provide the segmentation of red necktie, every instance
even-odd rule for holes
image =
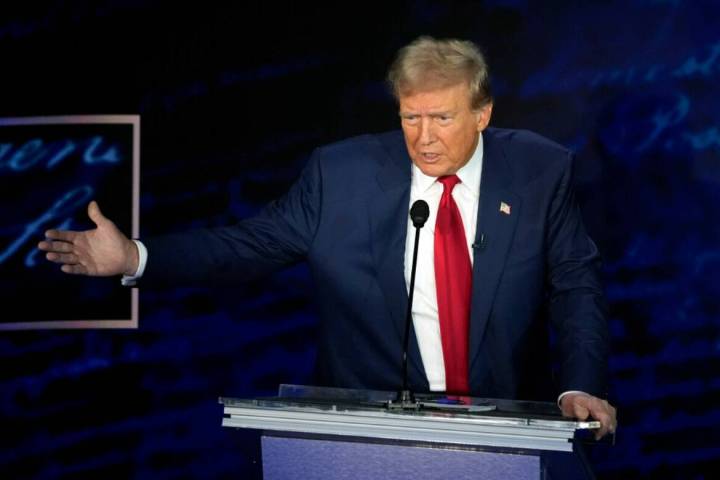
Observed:
[[[455,174],[438,178],[444,189],[439,205],[434,236],[434,259],[438,309],[446,377],[446,392],[463,395],[469,393],[468,372],[468,340],[472,273],[466,236],[459,210],[451,194],[454,186],[461,181]]]

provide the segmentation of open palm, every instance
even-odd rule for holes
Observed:
[[[137,269],[138,256],[135,244],[124,235],[115,225],[112,221],[103,216],[96,201],[92,201],[88,206],[88,215],[95,224],[95,229],[78,232],[74,231],[52,230],[45,231],[46,239],[38,244],[39,249],[46,252],[46,258],[51,261],[62,265],[61,270],[66,273],[94,276],[110,276],[124,274],[133,275]]]

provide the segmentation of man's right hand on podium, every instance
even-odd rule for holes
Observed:
[[[88,204],[88,217],[97,225],[95,229],[79,232],[73,231],[49,230],[45,232],[46,240],[39,242],[38,248],[46,252],[46,259],[61,265],[61,270],[66,273],[94,276],[134,275],[138,269],[139,255],[136,245],[116,227],[114,223],[102,215],[97,202],[93,201]]]
[[[595,439],[599,440],[609,433],[614,434],[617,427],[616,409],[605,400],[599,398],[582,392],[571,392],[561,398],[560,406],[563,416],[583,420],[591,418],[600,421],[601,426],[595,433]]]

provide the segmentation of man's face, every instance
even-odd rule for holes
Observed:
[[[469,86],[463,82],[452,86],[412,93],[407,95],[400,95],[399,99],[401,123],[408,152],[412,160],[425,175],[436,177],[453,174],[468,162],[476,147],[480,133],[487,127],[492,113],[492,104],[485,105],[478,110],[472,110]]]

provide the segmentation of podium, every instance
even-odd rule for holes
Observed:
[[[599,426],[599,422],[573,420],[562,417],[557,406],[551,403],[434,395],[418,395],[419,408],[395,408],[395,392],[330,388],[295,385],[280,385],[278,397],[250,399],[219,398],[224,407],[223,427],[263,430],[261,442],[264,479],[439,479],[513,479],[530,480],[589,479],[595,478],[577,441]]]

